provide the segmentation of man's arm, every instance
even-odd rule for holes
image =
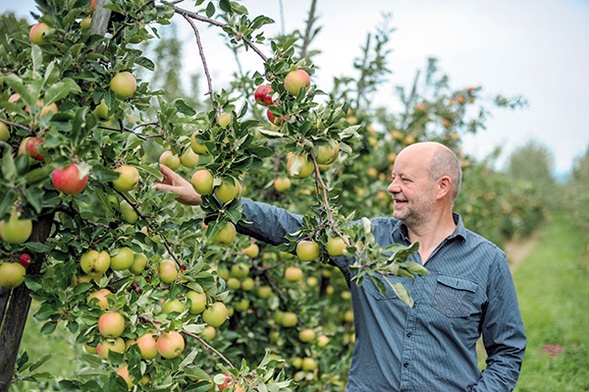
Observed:
[[[482,327],[483,339],[488,356],[486,361],[487,365],[478,382],[471,390],[477,392],[490,391],[494,392],[503,391],[512,391],[515,387],[520,372],[526,345],[526,338],[512,277],[506,259],[502,253],[502,260],[493,264],[495,270],[490,272],[491,278],[488,293],[488,303]]]

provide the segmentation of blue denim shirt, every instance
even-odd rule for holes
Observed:
[[[431,274],[413,279],[388,277],[392,282],[401,281],[414,298],[414,307],[410,308],[397,298],[391,289],[384,297],[368,278],[361,287],[350,282],[351,276],[347,267],[353,260],[343,256],[332,261],[342,270],[351,289],[356,337],[353,356],[346,392],[396,391],[411,392],[491,391],[497,392],[514,390],[520,370],[526,345],[526,339],[513,282],[504,252],[491,242],[465,228],[459,215],[455,214],[456,230],[444,240],[430,256],[425,265]],[[296,231],[301,227],[302,217],[271,205],[243,198],[243,212],[252,225],[238,228],[240,232],[274,245],[285,242],[285,235]],[[409,244],[406,226],[395,218],[382,217],[371,220],[376,241],[384,247],[392,243]],[[482,334],[488,356],[486,370],[479,372],[475,343]]]

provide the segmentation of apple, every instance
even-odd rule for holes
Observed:
[[[139,337],[136,342],[141,354],[141,357],[146,360],[150,360],[158,356],[158,351],[156,341],[152,333],[148,333]]]
[[[178,268],[175,262],[169,259],[164,259],[166,260],[161,261],[159,265],[159,272],[160,280],[164,283],[168,284],[174,282],[178,276]]]
[[[156,342],[156,346],[159,353],[162,357],[168,359],[172,359],[177,357],[183,353],[185,346],[185,342],[183,336],[179,332],[175,331],[170,331],[166,332],[159,336]]]
[[[97,0],[91,0],[90,9],[91,13],[93,12],[96,6],[96,4]]]
[[[86,29],[90,28],[92,20],[92,18],[90,17],[86,17],[80,21],[80,27],[81,25],[82,29]]]
[[[301,69],[297,69],[288,73],[284,80],[284,86],[287,91],[291,94],[296,96],[303,87],[305,91],[310,87],[310,78],[307,72]]]
[[[290,154],[287,162],[286,167],[288,173],[291,177],[296,179],[305,178],[309,177],[314,171],[314,166],[312,162],[308,160],[307,155],[295,154]]]
[[[254,98],[257,103],[264,106],[269,106],[274,104],[271,96],[273,92],[273,90],[271,86],[267,85],[262,85],[258,87],[257,87],[254,93]]]
[[[110,255],[111,259],[110,267],[112,270],[119,271],[125,270],[131,267],[134,261],[134,252],[128,247],[121,247],[117,253],[113,255]]]
[[[8,126],[4,123],[0,121],[0,141],[6,142],[9,140],[10,136],[10,132]]]
[[[312,371],[316,369],[317,367],[317,363],[315,359],[313,358],[307,357],[303,359],[301,369],[304,371]]]
[[[343,318],[345,322],[349,322],[350,323],[354,321],[354,315],[352,310],[347,310],[344,314]]]
[[[232,277],[231,277],[226,280],[226,285],[229,289],[234,290],[236,290],[240,288],[241,286],[241,282],[238,278]]]
[[[159,159],[159,163],[164,165],[168,167],[173,170],[177,170],[180,167],[181,163],[180,158],[171,151],[167,150],[168,151],[165,151],[161,154]]]
[[[122,335],[125,329],[125,319],[120,313],[116,312],[108,312],[101,315],[98,321],[98,329],[101,335],[107,338],[111,339],[119,337]]]
[[[209,341],[210,341],[215,338],[216,334],[216,328],[209,325],[203,329],[203,330],[200,335],[205,339]]]
[[[99,252],[95,250],[89,250],[81,257],[80,261],[80,265],[82,269],[85,273],[91,277],[98,277],[108,270],[110,266],[111,261],[110,256],[106,251]]]
[[[191,147],[187,147],[183,153],[180,157],[180,161],[183,166],[187,168],[192,168],[198,164],[199,160],[199,154],[195,153]]]
[[[69,195],[76,195],[83,191],[87,184],[89,176],[88,171],[88,167],[81,167],[74,162],[65,168],[56,168],[52,174],[52,182],[54,187],[58,190]]]
[[[302,240],[297,243],[296,249],[296,253],[300,260],[306,262],[314,260],[319,257],[320,252],[320,248],[318,243],[314,241],[310,240]]]
[[[0,264],[0,286],[2,287],[11,289],[16,287],[23,283],[25,278],[26,272],[25,268],[19,263],[13,262],[7,262]]]
[[[250,305],[250,300],[247,298],[241,298],[234,306],[235,310],[241,312],[247,311]]]
[[[300,268],[291,266],[286,268],[284,274],[285,278],[290,282],[298,282],[302,280],[303,276],[303,272]]]
[[[241,289],[245,291],[251,291],[254,289],[255,285],[255,280],[251,277],[246,277],[241,283]]]
[[[346,243],[347,237],[345,241],[344,238],[338,236],[336,237],[329,237],[327,241],[326,248],[327,253],[332,257],[336,257],[343,256],[345,251],[347,247]]]
[[[43,144],[43,140],[35,137],[25,137],[21,142],[19,147],[18,154],[27,154],[32,158],[38,161],[45,161],[45,157],[38,151],[38,147]]]
[[[122,200],[119,205],[119,210],[124,221],[125,221],[130,224],[135,224],[138,220],[139,217],[137,213],[133,207],[126,200]]]
[[[305,343],[309,343],[315,340],[316,335],[314,330],[309,328],[307,328],[300,331],[299,332],[298,336],[300,341]]]
[[[332,141],[329,143],[318,145],[314,147],[314,153],[318,164],[328,165],[334,162],[337,158],[339,154],[339,142],[335,141]]]
[[[216,119],[217,123],[223,128],[225,128],[231,123],[232,119],[232,114],[229,112],[225,112],[217,114]]]
[[[280,177],[275,179],[274,183],[274,187],[276,191],[280,193],[284,192],[290,188],[291,186],[291,180],[287,177]]]
[[[207,304],[207,297],[205,293],[201,293],[191,290],[185,295],[191,302],[189,313],[192,314],[198,314],[202,313],[205,309]]]
[[[120,99],[124,99],[129,98],[134,95],[137,87],[137,83],[135,77],[131,73],[127,71],[123,71],[116,74],[111,80],[110,84],[110,88]]]
[[[145,254],[141,253],[135,253],[134,255],[133,262],[129,270],[132,274],[137,275],[141,274],[144,270],[147,265],[148,261],[147,257]]]
[[[215,327],[215,328],[221,326],[225,322],[228,317],[228,311],[224,303],[220,302],[215,302],[204,310],[202,314],[203,321],[209,325]]]
[[[235,277],[240,279],[249,276],[250,271],[250,267],[246,264],[242,262],[238,262],[240,263],[233,264],[230,272],[231,276]]]
[[[256,291],[257,296],[262,299],[267,299],[271,297],[272,295],[272,289],[270,286],[264,285],[263,286],[259,286]]]
[[[217,379],[221,379],[219,378],[223,377],[222,381],[218,384],[217,385],[218,390],[221,392],[225,391],[226,389],[231,387],[233,384],[233,378],[231,375],[227,374],[223,374],[223,375],[220,374],[214,377]]]
[[[123,354],[126,348],[125,341],[119,337],[114,339],[107,339],[100,343],[96,346],[96,350],[99,357],[104,359],[108,359],[108,355],[110,351],[111,351]]]
[[[175,298],[173,299],[168,299],[164,304],[162,310],[166,313],[170,313],[174,312],[181,313],[185,310],[185,306],[184,305],[179,299]]]
[[[128,365],[122,365],[115,373],[124,379],[127,385],[128,389],[131,389],[134,385],[134,384],[128,370]]]
[[[107,309],[109,305],[107,296],[112,294],[112,293],[109,289],[103,288],[102,288],[88,295],[87,299],[87,303],[91,304],[93,302],[98,305],[98,307],[102,309],[102,310],[106,310]],[[96,302],[91,300],[96,299]]]
[[[199,142],[199,141],[195,138],[201,134],[201,132],[199,131],[195,131],[191,136],[191,145],[190,143],[191,148],[196,154],[204,156],[210,155],[205,145]]]
[[[317,287],[319,283],[318,279],[316,277],[312,276],[308,278],[306,282],[309,287]]]
[[[41,116],[51,113],[55,114],[56,113],[58,112],[58,108],[56,104],[52,103],[48,105],[43,105],[43,101],[37,101],[38,106],[42,106],[40,110],[38,115]]]
[[[236,228],[232,222],[228,222],[211,238],[211,242],[218,245],[227,245],[231,243],[235,239],[236,233]]]
[[[227,203],[231,201],[239,195],[241,188],[239,182],[235,179],[233,179],[233,183],[229,180],[224,179],[219,186],[214,189],[214,193],[217,199],[222,203]]]
[[[259,254],[259,246],[255,243],[252,242],[250,245],[245,248],[242,249],[243,254],[244,254],[250,258],[256,258]]]
[[[31,27],[29,34],[29,41],[34,44],[40,45],[46,43],[45,36],[44,38],[44,33],[48,31],[51,27],[46,24],[41,22],[36,24]]]
[[[113,180],[113,185],[115,189],[122,192],[126,192],[132,190],[136,188],[140,179],[139,173],[136,167],[128,165],[121,165],[115,169],[115,172],[119,173],[119,177],[115,180]]]
[[[104,120],[108,120],[110,119],[109,110],[105,100],[103,98],[98,105],[97,105],[93,111],[93,114],[97,116],[99,119]]]
[[[7,221],[3,220],[0,221],[0,237],[6,242],[14,244],[18,244],[26,242],[29,238],[31,236],[33,227],[32,220],[28,219],[21,219],[16,213],[12,213]]]
[[[320,347],[325,347],[329,342],[329,337],[325,335],[320,335],[317,339],[317,345]]]
[[[296,314],[292,312],[283,312],[280,321],[281,325],[286,328],[290,328],[296,326],[297,322],[298,322],[298,318]]]
[[[85,343],[84,345],[84,349],[90,354],[97,354],[97,350],[96,347],[89,345],[91,344]]]
[[[270,122],[275,125],[280,125],[284,120],[284,116],[281,116],[283,115],[277,117],[270,109],[267,109],[266,114],[267,117]]]
[[[206,169],[197,170],[192,176],[191,181],[193,186],[197,193],[201,195],[209,195],[213,193],[214,182],[214,178],[210,171]]]
[[[26,268],[27,267],[31,264],[31,261],[32,259],[30,255],[26,253],[23,253],[19,258],[19,264]]]

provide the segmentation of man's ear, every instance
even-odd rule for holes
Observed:
[[[450,193],[452,185],[452,181],[450,177],[448,176],[443,176],[438,179],[438,189],[437,200],[441,199],[445,197]]]

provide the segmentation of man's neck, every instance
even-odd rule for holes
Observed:
[[[456,227],[451,211],[435,219],[429,219],[426,224],[415,227],[408,227],[408,236],[411,243],[419,242],[419,253],[424,265],[432,252],[439,246],[442,241],[453,233]]]

